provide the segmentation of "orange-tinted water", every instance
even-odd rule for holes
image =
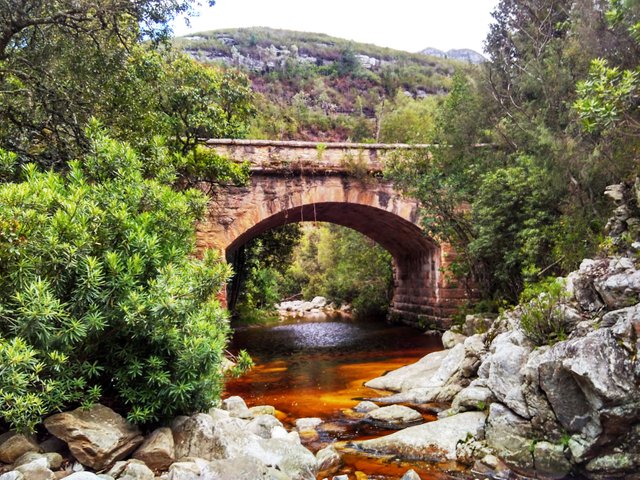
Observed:
[[[302,438],[307,447],[315,451],[333,442],[376,437],[389,433],[362,422],[353,416],[351,410],[362,398],[381,396],[387,393],[369,389],[363,385],[365,381],[379,376],[388,371],[416,361],[428,353],[443,348],[438,339],[411,328],[371,321],[358,321],[347,318],[319,320],[292,319],[274,326],[246,327],[237,328],[233,340],[233,349],[246,348],[257,364],[249,374],[228,384],[226,394],[243,396],[249,406],[260,405],[272,405],[281,412],[280,419],[290,427],[298,417],[321,417],[324,422],[317,438]],[[416,470],[423,480],[441,480],[453,477],[443,472],[443,468],[451,473],[461,470],[455,465],[431,465],[424,463],[409,463],[369,457],[356,453],[344,454],[345,465],[341,472],[348,474],[350,479],[357,479],[356,472],[364,472],[371,479],[398,479],[410,468]],[[432,415],[424,413],[426,422],[435,419]],[[466,478],[459,473],[455,478]]]

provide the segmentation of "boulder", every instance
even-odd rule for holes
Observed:
[[[14,469],[16,471],[22,473],[25,479],[30,480],[54,480],[54,474],[47,466],[46,459],[39,459],[31,462],[20,466]]]
[[[182,462],[177,462],[172,464],[169,469],[167,476],[167,480],[202,480],[200,467],[194,462],[190,461],[186,461]]]
[[[554,444],[544,441],[540,441],[535,444],[533,450],[534,466],[536,473],[545,478],[559,480],[565,478],[570,472],[572,468],[571,462],[567,459],[563,446],[558,444]]]
[[[202,458],[208,460],[215,458],[216,452],[220,451],[221,447],[221,442],[214,432],[214,423],[213,419],[210,415],[200,413],[188,418],[184,421],[178,422],[174,422],[172,429],[173,436],[175,443],[175,458],[179,460],[186,457],[191,457]]]
[[[305,431],[314,430],[322,423],[322,419],[315,417],[308,417],[304,418],[300,418],[295,421],[296,429],[300,432]]]
[[[418,412],[408,407],[400,405],[391,405],[372,410],[365,415],[365,420],[381,428],[396,429],[401,429],[423,422],[423,416]]]
[[[270,474],[267,466],[262,462],[250,456],[240,456],[230,460],[215,460],[201,464],[201,479],[244,480],[269,479],[273,478]]]
[[[276,414],[276,410],[273,406],[269,405],[262,405],[258,406],[250,407],[249,410],[251,417],[255,417],[259,415],[274,415]]]
[[[507,464],[518,468],[531,470],[534,467],[532,459],[531,450],[535,436],[531,424],[525,419],[519,416],[505,406],[499,403],[492,403],[490,407],[485,434],[487,445],[499,454],[499,455]]]
[[[166,427],[154,430],[144,441],[142,445],[133,453],[132,458],[143,462],[152,470],[157,472],[166,470],[175,460],[175,445],[172,430]]]
[[[22,480],[25,478],[23,474],[17,471],[14,470],[0,475],[0,480]]]
[[[420,476],[412,469],[409,469],[401,478],[401,480],[421,480]]]
[[[8,432],[0,436],[0,462],[8,464],[13,464],[19,457],[28,452],[37,452],[39,448],[35,441],[30,437],[12,432]]]
[[[327,302],[326,298],[321,296],[317,296],[312,299],[311,304],[312,304],[314,308],[322,308],[326,306]]]
[[[108,407],[98,404],[88,409],[79,408],[73,411],[52,415],[43,422],[49,432],[67,443],[72,454],[79,462],[96,470],[100,470],[125,457],[139,446],[143,440],[138,429]]]
[[[461,343],[463,343],[467,337],[463,334],[457,333],[451,330],[443,332],[442,339],[442,344],[445,349],[450,349]]]
[[[506,405],[520,416],[530,419],[530,414],[523,394],[524,376],[524,370],[531,348],[513,343],[511,340],[520,341],[519,336],[510,332],[499,335],[491,344],[492,354],[486,361],[489,365],[487,384],[489,388],[498,401]]]
[[[361,401],[352,409],[355,411],[361,413],[367,413],[372,411],[373,410],[380,408],[376,403],[369,401]]]
[[[275,417],[271,415],[260,415],[251,420],[247,425],[247,430],[253,433],[262,438],[268,439],[272,437],[272,432],[275,427],[283,427],[282,423]]]
[[[454,399],[452,405],[452,411],[456,412],[460,412],[472,410],[485,410],[495,398],[492,392],[489,388],[480,386],[471,386],[471,385],[459,392]]]
[[[146,463],[134,459],[117,462],[107,474],[117,480],[154,480],[155,476],[153,472],[144,464]]]
[[[440,367],[444,358],[448,356],[450,351],[439,351],[428,354],[417,362],[389,372],[382,376],[368,381],[364,384],[369,388],[383,390],[387,390],[399,392],[409,390],[413,388],[427,387],[432,386],[429,382],[430,380]]]
[[[245,402],[241,397],[237,396],[232,396],[222,401],[222,409],[227,411],[233,416],[243,417],[247,417],[251,416],[248,408]]]
[[[482,436],[486,417],[484,412],[466,412],[446,418],[401,430],[389,435],[369,440],[353,442],[353,446],[358,449],[380,455],[396,455],[402,458],[422,460],[432,462],[441,462],[451,460],[456,460],[456,446],[458,442],[465,440],[469,436]]]
[[[100,480],[104,478],[103,474],[99,476],[93,473],[89,472],[83,472],[85,471],[81,472],[75,472],[70,475],[66,477],[63,478],[66,480]],[[113,478],[111,477],[109,476],[109,478]]]
[[[318,466],[318,471],[327,474],[335,472],[342,464],[342,459],[340,455],[336,449],[332,444],[320,450],[316,454],[316,459]]]
[[[13,467],[16,468],[22,465],[30,463],[37,460],[42,462],[48,469],[55,470],[59,469],[62,463],[63,459],[61,455],[57,453],[47,453],[43,454],[34,452],[27,452],[20,457],[14,462]]]

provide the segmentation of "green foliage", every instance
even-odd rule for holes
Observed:
[[[397,93],[389,112],[383,115],[380,124],[380,130],[379,141],[386,143],[429,143],[433,141],[435,126],[435,112],[437,104],[435,97],[428,97],[424,99],[412,99],[401,93]]]
[[[396,96],[408,94],[415,98],[427,95],[436,96],[449,89],[454,68],[473,69],[457,62],[351,42],[319,34],[259,28],[202,32],[190,37],[174,39],[174,45],[205,62],[222,55],[236,59],[240,55],[268,63],[261,71],[247,71],[258,94],[257,107],[258,112],[250,131],[251,137],[304,140],[368,142],[377,139],[381,118],[379,112],[384,104],[386,113]],[[381,62],[364,67],[358,55],[375,58]],[[408,133],[414,135],[425,130],[416,122]],[[411,107],[406,107],[402,115],[415,120]],[[231,47],[221,40],[228,36],[236,40]],[[423,107],[420,102],[413,111]],[[415,137],[407,141],[418,141]]]
[[[358,316],[384,316],[391,299],[392,279],[391,257],[386,251],[369,239],[353,230],[333,224],[321,224],[317,227],[309,226],[304,229],[304,235],[294,253],[294,261],[285,273],[281,283],[284,295],[289,296],[301,293],[303,298],[311,298],[320,295],[337,304],[352,304]]]
[[[20,181],[0,185],[0,411],[3,419],[19,430],[31,430],[42,416],[61,409],[101,400],[126,414],[131,421],[147,422],[177,414],[202,410],[212,405],[221,394],[223,374],[220,369],[229,330],[225,313],[215,297],[231,272],[211,250],[200,261],[194,257],[194,223],[203,213],[207,201],[199,191],[187,190],[179,193],[151,178],[153,172],[144,172],[142,159],[129,147],[94,131],[91,135],[91,153],[80,161],[70,163],[67,175],[39,171],[35,165],[24,166]],[[160,158],[154,164],[166,165],[171,162]]]
[[[562,303],[567,300],[568,295],[562,282],[549,278],[536,284],[528,285],[521,295],[521,309],[520,326],[527,337],[537,345],[549,345],[566,339],[567,334],[564,322],[564,316],[561,307]]]

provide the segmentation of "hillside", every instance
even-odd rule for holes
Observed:
[[[471,49],[452,49],[447,51],[443,51],[438,49],[430,47],[418,52],[422,54],[442,58],[446,58],[474,64],[480,64],[488,60],[483,55]]]
[[[398,104],[440,96],[449,90],[455,71],[469,72],[474,66],[453,60],[352,42],[322,34],[298,32],[265,28],[248,28],[203,32],[175,39],[175,45],[200,62],[220,64],[239,68],[247,73],[258,96],[258,116],[250,132],[250,136],[289,139],[339,141],[343,140],[370,141],[380,138],[381,118]],[[419,139],[405,138],[410,141]]]

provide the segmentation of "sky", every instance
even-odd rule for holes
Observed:
[[[414,52],[430,47],[446,50],[457,48],[469,48],[483,52],[483,42],[487,34],[491,20],[490,14],[499,0],[322,0],[318,1],[302,0],[216,0],[216,6],[199,8],[200,15],[190,20],[191,26],[185,26],[184,18],[176,20],[173,25],[174,33],[178,36],[202,31],[229,28],[260,26],[301,31],[324,33],[345,39]]]

